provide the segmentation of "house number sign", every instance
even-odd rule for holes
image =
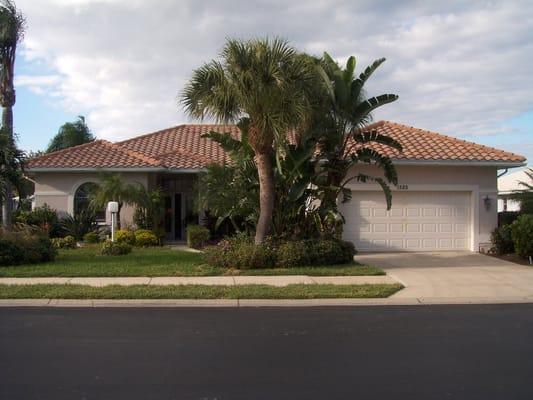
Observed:
[[[408,190],[408,185],[406,184],[398,184],[397,188],[399,189],[397,190]]]

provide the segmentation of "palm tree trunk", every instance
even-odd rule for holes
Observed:
[[[255,243],[259,244],[264,241],[270,230],[270,226],[272,219],[275,201],[275,185],[272,158],[270,153],[262,153],[256,155],[256,160],[258,171],[260,191],[259,196],[260,208],[260,212],[255,235]]]
[[[5,188],[5,199],[2,205],[2,225],[5,230],[11,230],[12,224],[12,200],[13,196],[11,183],[6,181]],[[10,145],[13,145],[13,120],[12,105],[3,106],[2,113],[2,127],[8,135],[10,139]]]

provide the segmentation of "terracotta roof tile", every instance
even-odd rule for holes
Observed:
[[[113,143],[101,140],[48,154],[31,160],[28,164],[28,168],[122,168],[157,167],[175,169],[197,169],[214,162],[222,163],[229,162],[228,156],[218,144],[200,136],[211,131],[231,133],[235,137],[241,137],[237,127],[233,125],[204,125],[182,125],[140,136],[120,142]],[[370,125],[366,128],[392,137],[401,143],[403,147],[402,153],[382,145],[373,145],[374,148],[396,160],[421,161],[484,161],[507,162],[522,162],[526,159],[519,155],[432,132],[387,121],[381,121]]]

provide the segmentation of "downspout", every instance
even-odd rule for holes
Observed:
[[[503,176],[508,172],[508,168],[504,168],[506,169],[501,173],[497,175],[497,178],[499,178]]]

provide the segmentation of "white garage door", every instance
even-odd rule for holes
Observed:
[[[446,250],[468,250],[470,246],[470,192],[393,192],[392,209],[387,211],[385,199],[382,192],[361,191],[353,191],[352,201],[341,205],[341,211],[347,220],[344,229],[344,238],[353,242],[356,248],[361,251],[423,251]]]

